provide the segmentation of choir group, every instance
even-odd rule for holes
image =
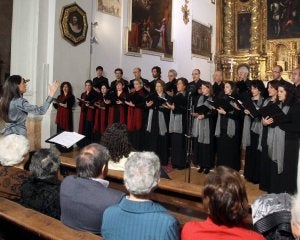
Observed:
[[[300,127],[300,103],[299,99],[300,77],[300,67],[294,70],[292,76],[293,84],[281,78],[282,67],[274,66],[273,73],[274,80],[268,82],[266,87],[262,80],[248,80],[249,70],[247,66],[241,65],[238,69],[238,81],[222,81],[222,72],[214,72],[214,84],[200,79],[200,69],[193,69],[191,82],[182,77],[178,78],[175,70],[168,70],[168,82],[161,81],[161,69],[157,66],[152,68],[153,81],[149,81],[141,77],[141,68],[133,68],[134,79],[129,82],[123,78],[123,71],[119,68],[115,69],[116,80],[112,81],[110,85],[108,79],[103,76],[103,69],[100,65],[96,70],[97,76],[92,80],[85,81],[85,91],[76,99],[72,92],[72,86],[67,82],[61,83],[61,92],[55,102],[55,106],[58,110],[56,121],[58,132],[65,130],[73,131],[72,108],[76,100],[81,108],[78,132],[87,137],[77,144],[82,147],[92,142],[99,142],[104,131],[111,124],[117,122],[126,124],[130,140],[134,149],[140,151],[144,150],[153,151],[159,156],[162,165],[167,165],[170,158],[173,168],[184,169],[190,165],[186,149],[187,137],[192,137],[192,162],[200,167],[198,171],[206,174],[217,165],[224,165],[240,171],[241,167],[241,149],[245,149],[245,158],[244,175],[247,180],[258,184],[262,190],[275,193],[284,192],[294,193],[296,189],[296,180],[298,160]]]

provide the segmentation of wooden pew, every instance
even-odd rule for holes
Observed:
[[[17,234],[18,230],[21,232],[22,239],[40,239],[63,240],[96,240],[103,239],[98,236],[88,232],[74,230],[66,226],[60,221],[43,214],[31,209],[25,207],[17,203],[4,198],[0,198],[0,226],[4,228],[8,228],[12,225],[13,234]]]
[[[171,213],[180,221],[181,225],[192,219],[205,219],[206,217],[203,208],[201,193],[203,188],[199,185],[192,184],[174,180],[164,179],[160,179],[159,185],[155,191],[151,195],[151,199],[160,203]],[[110,182],[110,187],[126,192],[123,182],[123,172],[119,171],[109,170],[107,178]],[[67,169],[67,174],[75,174],[76,170],[76,166],[75,157],[67,155],[62,155],[60,158],[62,167]]]

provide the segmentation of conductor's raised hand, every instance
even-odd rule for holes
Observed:
[[[52,97],[54,96],[56,92],[59,87],[60,83],[56,80],[50,85],[49,86],[49,96]]]

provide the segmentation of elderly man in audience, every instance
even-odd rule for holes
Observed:
[[[57,178],[57,174],[59,167],[60,163],[59,156],[59,152],[54,148],[52,149],[41,149],[33,154],[30,164],[29,169],[32,175],[24,181],[21,187],[21,196],[20,203],[26,207],[28,207],[55,218],[60,220],[60,205],[59,200],[60,182]]]
[[[208,239],[253,240],[260,240],[264,239],[263,236],[253,231],[245,229],[246,221],[245,221],[249,213],[249,206],[246,193],[245,182],[237,171],[223,166],[218,166],[214,171],[209,173],[204,183],[203,194],[203,204],[208,214],[208,218],[202,222],[192,221],[185,224],[183,228],[181,236],[183,240]]]
[[[18,201],[20,198],[20,188],[22,183],[30,174],[29,172],[24,170],[24,165],[28,159],[29,143],[28,139],[21,135],[12,134],[4,137],[0,137],[0,197],[4,197],[13,200]]]
[[[175,218],[167,213],[165,208],[158,204],[150,200],[150,194],[156,187],[158,185],[160,173],[160,162],[158,157],[152,152],[136,152],[128,158],[125,164],[124,179],[125,186],[129,193],[129,195],[118,204],[110,207],[105,210],[103,218],[102,231],[103,237],[107,240],[139,240],[143,239],[160,240],[164,240],[179,239],[179,223]]]
[[[123,197],[124,193],[110,188],[108,188],[109,182],[103,179],[107,176],[108,167],[107,168],[110,157],[108,150],[104,147],[98,144],[90,144],[82,149],[76,160],[77,176],[69,176],[64,179],[61,185],[60,195],[61,217],[61,221],[66,225],[75,229],[89,231],[99,235],[102,222],[102,216],[105,209],[109,206],[118,203]]]

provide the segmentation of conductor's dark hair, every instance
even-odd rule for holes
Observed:
[[[129,141],[127,128],[125,124],[118,123],[114,123],[106,129],[101,139],[101,144],[106,147],[109,151],[111,158],[111,160],[115,162],[119,162],[122,157],[126,157],[127,158],[132,149],[130,141]]]
[[[12,75],[6,79],[3,85],[2,91],[2,95],[0,97],[0,119],[2,119],[6,122],[9,122],[8,112],[10,103],[13,98],[21,97],[18,86],[21,82],[22,81],[22,77],[19,75]]]
[[[101,66],[97,66],[96,69],[97,72],[99,70],[103,71],[103,67]]]
[[[109,152],[108,152],[107,148],[99,144],[95,143],[88,145],[82,149],[79,155],[77,156],[76,161],[76,168],[77,174],[79,177],[88,178],[95,178],[99,176],[102,172],[103,165],[107,165],[110,158]]]
[[[230,227],[235,226],[239,226],[244,223],[247,216],[249,212],[249,206],[246,192],[245,183],[243,179],[238,172],[230,168],[223,166],[218,166],[212,173],[211,171],[205,180],[203,192],[203,202],[204,206],[213,222],[218,225],[225,225]]]

